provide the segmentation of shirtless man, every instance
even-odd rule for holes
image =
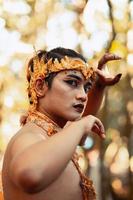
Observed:
[[[88,66],[83,56],[72,50],[61,48],[57,48],[48,52],[42,51],[36,52],[36,54],[29,62],[27,72],[27,78],[29,83],[28,92],[30,103],[30,107],[27,116],[21,120],[22,127],[9,143],[5,154],[2,174],[3,186],[4,200],[83,200],[96,199],[95,193],[92,182],[83,175],[78,164],[78,160],[75,152],[77,145],[81,144],[89,133],[92,132],[98,134],[101,138],[105,138],[105,133],[103,125],[99,119],[92,115],[96,113],[101,102],[105,86],[109,85],[113,85],[119,81],[121,75],[119,74],[113,77],[101,70],[107,61],[119,59],[120,58],[111,54],[106,54],[100,61],[96,72]],[[98,79],[95,78],[97,72]],[[85,117],[81,118],[84,113]],[[69,120],[71,122],[66,124]],[[87,103],[88,99],[89,106]]]

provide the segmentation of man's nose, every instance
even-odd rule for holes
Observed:
[[[77,93],[76,99],[79,100],[81,100],[83,102],[87,101],[87,94],[84,89],[85,88],[80,88]]]

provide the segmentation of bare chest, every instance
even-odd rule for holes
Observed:
[[[54,199],[63,200],[61,199],[66,200],[82,200],[82,193],[80,185],[80,177],[78,172],[75,166],[71,160],[68,165],[67,165],[65,169],[57,180],[53,183],[46,189],[43,192],[42,197],[43,195],[47,198],[45,199],[52,200]]]
[[[62,173],[58,178],[57,180],[56,180],[44,190],[40,192],[35,194],[31,194],[23,193],[22,191],[18,191],[18,189],[14,187],[11,183],[8,182],[6,185],[5,190],[6,195],[5,196],[5,200],[11,200],[15,199],[24,200],[56,200],[54,199],[59,200],[83,200],[82,195],[82,193],[80,185],[80,177],[78,172],[75,166],[71,160],[68,165],[67,165],[65,169]],[[11,195],[8,195],[9,194]]]

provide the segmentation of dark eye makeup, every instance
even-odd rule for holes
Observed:
[[[65,80],[66,83],[71,86],[76,87],[78,86],[78,81],[76,80]]]
[[[90,83],[88,83],[84,85],[84,89],[86,93],[88,93],[92,87],[92,84]]]
[[[81,84],[82,84],[79,80],[75,79],[67,79],[69,80],[64,80],[64,82],[65,82],[72,87],[76,87],[75,88],[79,86]],[[90,81],[84,84],[84,89],[85,93],[88,93],[92,87],[92,83]]]

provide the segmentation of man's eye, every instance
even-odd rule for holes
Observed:
[[[92,86],[93,85],[87,85],[85,86],[84,87],[85,93],[87,93],[91,90]]]
[[[68,80],[64,82],[66,82],[66,83],[72,86],[77,86],[78,84],[76,80]]]

